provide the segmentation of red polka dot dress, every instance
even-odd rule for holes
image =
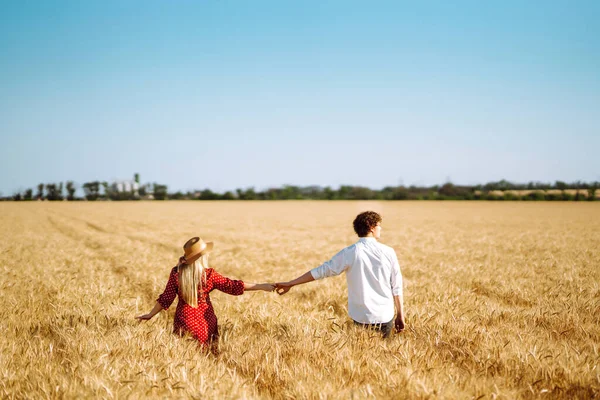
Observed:
[[[219,274],[211,268],[205,269],[205,278],[202,285],[198,292],[198,307],[194,308],[189,305],[179,297],[174,320],[174,333],[181,334],[188,332],[202,344],[208,344],[218,339],[218,335],[217,318],[210,300],[209,294],[212,290],[216,289],[231,295],[242,295],[244,292],[244,282],[240,280],[232,280]],[[164,310],[169,308],[178,293],[178,274],[177,267],[173,267],[168,282],[164,291],[157,300]]]

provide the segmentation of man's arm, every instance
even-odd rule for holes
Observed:
[[[400,332],[404,330],[405,326],[403,300],[403,281],[397,257],[394,251],[392,265],[391,284],[392,292],[394,299],[395,308],[396,312],[395,325],[397,331]]]
[[[286,293],[294,286],[310,282],[315,280],[310,271],[309,271],[297,278],[291,281],[285,282],[280,282],[275,284],[277,293],[280,295],[282,295]]]
[[[294,286],[310,282],[315,280],[338,275],[345,271],[348,266],[347,258],[349,255],[349,250],[346,248],[337,253],[332,259],[324,263],[320,266],[310,271],[291,281],[276,283],[277,293],[281,295],[286,293]]]
[[[394,300],[396,312],[395,326],[397,331],[400,332],[404,330],[405,326],[404,320],[403,301],[403,297],[404,296],[400,295],[398,296],[394,296]]]

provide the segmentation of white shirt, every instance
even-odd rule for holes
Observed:
[[[348,292],[348,312],[350,317],[357,322],[370,324],[377,323],[386,323],[394,319],[394,303],[393,296],[402,295],[402,278],[397,257],[393,248],[380,243],[373,237],[362,237],[356,243],[343,249],[330,260],[318,267],[311,270],[311,274],[315,280],[338,275],[345,271],[347,280]]]

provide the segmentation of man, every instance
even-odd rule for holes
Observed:
[[[353,223],[355,231],[359,237],[358,242],[340,251],[331,260],[291,281],[276,283],[277,292],[281,295],[286,293],[294,286],[337,275],[346,272],[348,291],[348,313],[356,324],[382,331],[384,337],[389,337],[395,324],[397,332],[404,331],[404,319],[402,278],[399,265],[395,251],[390,247],[377,242],[381,234],[381,217],[377,212],[368,211],[360,214],[356,217]]]

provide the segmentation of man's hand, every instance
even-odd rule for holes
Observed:
[[[138,316],[135,318],[142,321],[145,320],[149,320],[154,316],[150,314],[146,314],[144,315]]]
[[[405,325],[404,320],[402,316],[397,316],[395,320],[395,327],[397,332],[401,332],[405,329]]]
[[[293,286],[288,282],[279,282],[275,284],[276,290],[276,292],[280,295],[282,295],[288,292]]]

